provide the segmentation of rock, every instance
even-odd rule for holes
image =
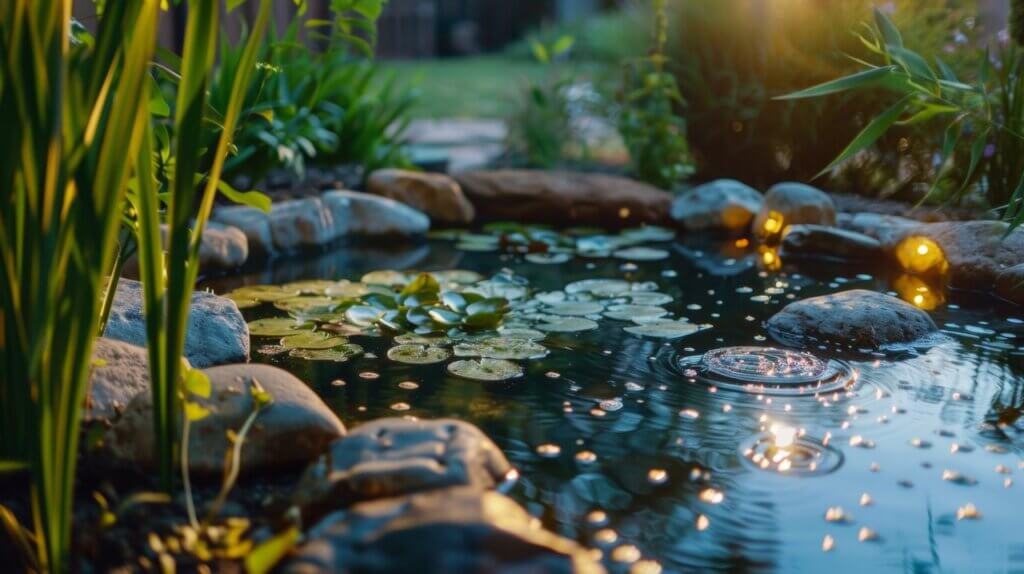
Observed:
[[[457,182],[447,175],[427,173],[398,169],[383,169],[372,172],[367,183],[367,189],[370,193],[393,199],[416,209],[428,215],[432,221],[447,224],[468,224],[472,222],[475,214],[473,206],[465,196]]]
[[[238,228],[245,234],[251,256],[266,257],[274,255],[277,251],[273,241],[268,215],[255,207],[240,205],[234,205],[217,208],[213,213],[211,220]]]
[[[894,255],[902,240],[916,236],[925,237],[935,242],[941,249],[948,264],[948,278],[952,286],[967,289],[992,290],[998,276],[1007,268],[1024,263],[1024,228],[1018,228],[1007,235],[1007,223],[994,221],[951,221],[919,225],[900,230],[884,242],[887,249]]]
[[[901,230],[919,226],[921,222],[908,218],[899,216],[865,212],[860,212],[852,214],[838,214],[837,219],[837,225],[841,228],[863,234],[878,240],[884,243]]]
[[[789,304],[769,319],[767,325],[769,332],[778,340],[784,344],[795,346],[826,343],[852,347],[877,349],[898,344],[911,344],[921,341],[925,336],[935,332],[937,327],[927,313],[897,298],[878,292],[856,289],[801,300]]]
[[[671,204],[671,218],[687,230],[722,229],[733,231],[744,231],[748,229],[751,221],[760,210],[763,198],[758,191],[738,181],[730,179],[718,179],[693,188],[680,195]]]
[[[832,199],[824,192],[808,185],[792,182],[784,182],[772,186],[765,195],[761,208],[753,222],[754,233],[773,235],[781,232],[786,225],[803,224],[814,224],[832,226],[836,224],[835,208]],[[774,213],[776,217],[781,216],[781,227],[776,231],[766,230],[765,224]]]
[[[269,365],[250,364],[216,366],[204,371],[210,379],[212,390],[210,398],[197,400],[211,412],[208,416],[192,423],[189,439],[189,468],[193,476],[219,478],[223,472],[225,454],[231,445],[227,437],[227,431],[238,432],[252,412],[251,380],[256,379],[273,398],[273,403],[259,414],[242,447],[240,471],[242,475],[276,469],[299,467],[322,454],[332,441],[344,435],[345,429],[342,423],[314,392],[301,381],[286,371]],[[111,456],[120,463],[131,463],[148,470],[156,468],[152,415],[152,396],[144,392],[131,401],[123,415],[108,432],[105,443]]]
[[[612,228],[636,226],[644,223],[655,224],[666,224],[671,220],[669,216],[671,197],[667,192],[637,181],[617,176],[559,171],[508,169],[463,172],[455,175],[464,192],[476,209],[478,219],[483,221],[512,220],[527,223],[540,223],[566,226],[579,225],[591,225]]]
[[[784,255],[828,256],[844,259],[865,259],[880,258],[883,254],[882,245],[877,239],[855,232],[827,226],[808,224],[789,225],[783,236],[781,247]]]
[[[383,418],[359,426],[345,438],[332,444],[329,451],[305,472],[295,492],[294,502],[308,515],[318,515],[361,500],[405,495],[415,492],[451,486],[469,485],[481,490],[492,488],[505,480],[512,468],[500,449],[474,425],[453,419],[442,419],[429,421]]]
[[[1019,305],[1024,305],[1024,263],[1003,269],[996,278],[995,288],[998,295],[1003,298]]]
[[[246,262],[249,252],[248,238],[242,230],[236,227],[213,221],[209,221],[203,231],[200,245],[199,258],[200,270],[207,271],[234,269],[240,267]],[[134,279],[138,279],[138,257],[134,255],[126,261],[122,275]],[[166,241],[167,231],[167,224],[161,224],[162,240]]]
[[[315,247],[329,243],[337,237],[336,223],[331,210],[327,208],[319,197],[307,197],[307,198],[291,200],[274,203],[268,217],[274,245],[277,250],[286,252],[304,248]]]
[[[410,496],[362,503],[348,510],[332,514],[313,529],[307,540],[280,569],[285,574],[307,574],[335,572],[356,572],[364,574],[406,573],[437,574],[460,572],[485,572],[493,574],[541,573],[594,574],[606,572],[588,551],[574,542],[540,528],[533,517],[511,499],[495,492],[480,492],[470,486],[430,491]]]
[[[423,213],[395,200],[370,194],[344,190],[324,192],[321,198],[335,222],[335,237],[386,236],[415,236],[424,234],[430,229],[430,219]]]
[[[145,348],[100,336],[95,340],[92,355],[94,364],[90,373],[89,392],[84,419],[88,421],[98,420],[109,421],[115,419],[131,400],[139,394],[150,390],[150,377],[148,365],[148,354]]]
[[[219,364],[248,361],[250,340],[247,325],[234,301],[204,291],[195,291],[192,296],[189,321],[185,344],[185,356],[194,367],[201,368]],[[146,346],[145,323],[143,306],[142,283],[122,277],[119,281],[104,336],[139,346]]]

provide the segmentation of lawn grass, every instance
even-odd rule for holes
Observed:
[[[518,96],[525,82],[542,80],[548,71],[542,64],[531,60],[500,55],[491,55],[438,60],[377,61],[384,73],[395,73],[399,81],[416,85],[421,93],[420,101],[410,112],[416,118],[468,117],[487,118],[499,118],[508,115],[509,106]],[[577,77],[585,77],[596,73],[598,68],[595,64],[568,62],[558,65],[558,71]]]

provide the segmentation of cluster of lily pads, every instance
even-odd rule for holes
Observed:
[[[511,222],[494,222],[484,226],[480,233],[454,229],[431,232],[431,238],[456,241],[456,248],[466,251],[520,253],[529,262],[540,264],[559,264],[567,262],[575,255],[594,258],[611,257],[633,261],[653,261],[667,258],[670,254],[666,250],[642,245],[648,243],[670,242],[675,238],[675,230],[657,226],[649,226],[627,229],[612,235],[600,228],[574,227],[559,231],[540,225],[527,225]]]
[[[363,347],[348,340],[352,336],[394,337],[386,357],[395,362],[420,365],[436,364],[457,358],[446,366],[451,374],[476,380],[497,381],[523,376],[523,366],[515,362],[544,358],[550,351],[540,342],[552,333],[577,333],[598,328],[599,321],[607,319],[628,323],[623,330],[635,335],[667,339],[682,337],[707,327],[674,317],[662,306],[673,301],[652,282],[632,282],[621,279],[590,279],[574,282],[557,291],[533,292],[524,278],[506,270],[488,278],[471,271],[453,270],[423,273],[376,271],[364,275],[359,282],[318,280],[272,285],[243,286],[226,295],[244,309],[270,305],[288,315],[251,320],[249,331],[254,338],[276,340],[257,349],[264,354],[286,353],[300,359],[342,362],[365,353]]]

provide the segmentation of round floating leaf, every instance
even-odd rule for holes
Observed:
[[[272,302],[297,295],[298,291],[284,289],[283,287],[274,285],[254,285],[237,288],[225,296],[234,300],[256,300],[266,302]]]
[[[621,232],[621,236],[631,241],[640,242],[658,242],[671,241],[675,238],[676,234],[674,230],[667,228],[653,225],[636,228],[626,229]]]
[[[647,319],[652,319],[662,317],[668,313],[664,308],[656,306],[628,304],[610,305],[603,314],[607,318],[624,321],[633,321],[639,319],[641,320],[636,322],[647,322]]]
[[[598,302],[576,301],[567,301],[548,305],[545,310],[555,315],[570,316],[583,316],[601,313],[605,308],[604,304]]]
[[[465,317],[462,322],[463,326],[475,329],[484,329],[495,328],[501,321],[502,315],[495,313],[482,312],[472,314]]]
[[[463,294],[453,291],[446,291],[440,294],[440,302],[454,312],[464,312],[468,304],[469,304]]]
[[[631,285],[628,281],[617,279],[587,279],[578,281],[566,285],[564,291],[569,294],[574,294],[587,292],[595,294],[601,293],[601,296],[609,296],[630,291]]]
[[[523,375],[523,369],[520,365],[506,360],[482,358],[478,360],[473,359],[456,361],[449,364],[447,368],[448,372],[456,376],[479,381],[500,381],[517,378]]]
[[[265,302],[255,299],[245,299],[241,298],[227,297],[234,301],[238,309],[242,309],[253,308],[261,305]]]
[[[463,315],[457,312],[451,310],[438,307],[433,307],[426,311],[428,320],[431,320],[443,326],[449,327],[460,325],[463,319]]]
[[[258,319],[248,323],[250,335],[255,336],[269,336],[278,337],[291,335],[307,326],[304,323],[295,321],[294,319],[288,318],[277,317],[273,318]]]
[[[498,250],[498,246],[495,244],[473,243],[469,242],[460,242],[455,245],[458,250],[473,252],[492,252]]]
[[[547,292],[543,292],[537,293],[533,298],[545,304],[552,304],[561,302],[566,300],[566,295],[564,291],[549,291]]]
[[[290,356],[311,360],[344,362],[363,353],[363,348],[356,344],[351,343],[328,349],[292,349],[289,353]]]
[[[435,334],[425,335],[410,333],[395,336],[394,343],[402,345],[421,345],[440,346],[450,344],[451,340],[448,336]]]
[[[375,324],[378,319],[383,315],[384,311],[373,307],[362,305],[358,305],[349,308],[346,312],[346,319],[351,323],[360,326],[369,326]]]
[[[400,271],[390,270],[379,270],[370,272],[362,276],[360,281],[365,284],[370,285],[378,285],[395,286],[404,285],[410,281],[409,275]]]
[[[667,250],[645,247],[633,247],[625,249],[617,250],[613,254],[616,258],[634,261],[654,261],[668,258],[669,254]]]
[[[368,289],[365,284],[343,280],[333,283],[324,289],[324,294],[331,297],[344,298],[352,298],[359,297],[368,293]]]
[[[457,344],[454,348],[455,355],[459,357],[466,357],[475,356],[494,359],[514,359],[518,360],[542,358],[548,354],[548,349],[542,345],[525,338],[512,338],[504,337],[491,337],[480,341]]]
[[[301,294],[320,295],[324,295],[326,289],[335,284],[332,280],[309,280],[292,282],[282,285],[283,289],[292,291]]]
[[[538,264],[564,264],[572,259],[572,255],[565,253],[552,253],[531,253],[524,256],[524,259],[528,262]]]
[[[522,327],[502,327],[497,330],[504,338],[511,338],[535,340],[543,339],[546,335],[545,333],[534,329]]]
[[[333,311],[339,304],[339,301],[329,297],[323,296],[303,296],[305,295],[286,298],[274,302],[274,306],[282,310],[290,312],[307,313],[325,313]]]
[[[657,306],[663,305],[672,302],[673,298],[669,295],[663,293],[650,291],[643,291],[627,294],[631,302],[636,305]]]
[[[465,285],[475,283],[483,279],[482,275],[474,271],[456,269],[452,270],[448,270],[431,272],[440,283],[451,283]]]
[[[567,317],[569,316],[538,323],[535,327],[539,330],[547,332],[577,332],[595,329],[598,327],[598,323],[589,319],[578,317]]]
[[[468,287],[463,292],[464,296],[467,294],[477,294],[486,298],[500,297],[510,301],[521,299],[526,296],[528,290],[526,286],[510,283],[487,280]]]
[[[326,349],[347,343],[347,339],[343,337],[332,336],[327,333],[319,331],[307,331],[299,333],[293,334],[283,337],[280,341],[280,345],[285,348],[314,349]]]
[[[471,303],[466,307],[465,312],[470,315],[481,314],[479,313],[500,314],[508,310],[508,300],[500,297],[492,297]]]
[[[448,349],[415,344],[406,344],[393,347],[388,350],[387,355],[389,359],[398,362],[408,364],[432,364],[442,362],[451,357],[451,353]]]
[[[661,320],[635,326],[623,328],[625,331],[632,334],[656,338],[673,339],[687,336],[702,330],[702,327],[684,320]]]

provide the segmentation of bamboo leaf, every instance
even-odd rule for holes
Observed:
[[[906,79],[899,79],[903,75],[896,66],[886,66],[884,67],[874,68],[822,83],[799,91],[776,97],[773,99],[782,100],[799,99],[817,97],[857,89],[881,87],[904,92],[909,91]]]
[[[903,42],[902,37],[900,32],[886,14],[876,7],[874,13],[875,22],[886,45],[890,47],[903,47]]]
[[[814,177],[819,177],[860,151],[870,146],[894,124],[910,103],[909,95],[900,100],[873,119],[847,146],[830,164]]]

